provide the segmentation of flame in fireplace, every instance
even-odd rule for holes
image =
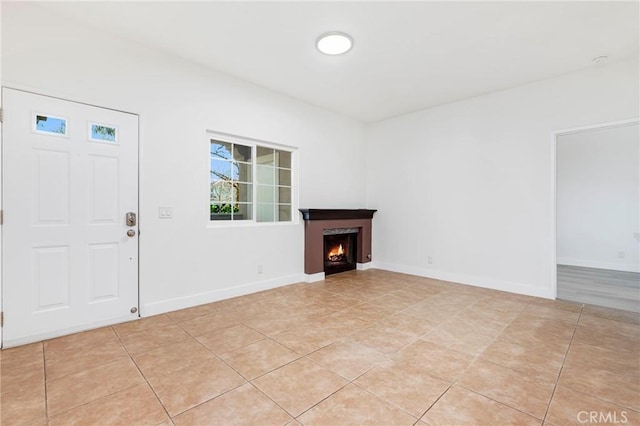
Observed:
[[[341,244],[337,247],[333,247],[327,254],[327,259],[331,261],[339,261],[343,259],[344,259],[344,252],[343,245]]]
[[[343,255],[344,253],[343,247],[341,243],[338,248],[335,247],[330,250],[328,254],[328,257],[337,256]]]

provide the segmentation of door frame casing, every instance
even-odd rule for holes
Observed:
[[[558,137],[566,135],[604,129],[628,126],[636,124],[640,124],[640,117],[616,121],[600,123],[592,125],[557,130],[552,132],[551,137],[551,154],[552,164],[551,195],[552,199],[551,206],[551,233],[552,237],[551,256],[551,278],[550,276],[551,295],[555,301],[557,298],[557,176],[558,172],[557,153],[557,149]]]
[[[132,115],[136,117],[137,125],[137,160],[136,164],[137,186],[136,190],[137,196],[138,241],[137,252],[138,259],[137,266],[137,299],[138,319],[142,317],[142,307],[141,276],[140,272],[141,266],[140,258],[141,252],[141,192],[141,173],[140,168],[142,152],[141,145],[141,118],[140,114],[123,109],[103,106],[96,103],[76,100],[60,95],[42,93],[39,89],[18,84],[4,84],[0,80],[0,109],[4,109],[4,100],[2,94],[5,89],[9,89],[88,106]],[[130,317],[124,317],[111,320],[96,322],[88,326],[73,327],[49,333],[40,337],[44,339],[58,337],[78,332],[124,322],[131,321]],[[4,211],[4,177],[3,162],[4,140],[4,118],[0,123],[0,210]],[[4,262],[4,242],[3,227],[0,223],[0,312],[4,312],[4,287],[2,266]],[[3,327],[0,327],[0,348],[3,349],[33,342],[29,339],[12,341],[8,347],[4,338]]]

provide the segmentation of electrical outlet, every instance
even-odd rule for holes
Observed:
[[[428,256],[427,259],[428,264],[431,264],[429,265],[433,264],[433,258],[432,256]]]
[[[617,256],[618,256],[619,259],[624,259],[626,257],[626,253],[623,251],[619,251]]]
[[[263,266],[262,264],[258,264],[257,267],[257,274],[262,274],[263,272]]]

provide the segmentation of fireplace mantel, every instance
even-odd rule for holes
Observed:
[[[372,219],[374,214],[378,210],[360,209],[298,209],[302,213],[304,221],[315,220],[328,220],[351,219]]]
[[[358,228],[356,259],[358,269],[368,269],[372,258],[371,251],[371,231],[373,214],[378,210],[358,209],[299,209],[304,218],[305,230],[305,273],[308,282],[311,282],[324,279],[324,231],[339,228]]]

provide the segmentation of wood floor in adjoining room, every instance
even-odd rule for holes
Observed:
[[[635,312],[640,312],[640,273],[563,265],[557,265],[557,295],[558,299],[613,308]]]
[[[337,274],[320,283],[294,285],[7,350],[1,351],[1,424],[102,425],[219,425],[240,424],[263,425],[391,425],[514,424],[549,425],[584,424],[584,416],[594,412],[632,424],[640,424],[640,319],[638,314],[572,303],[546,300],[377,270]]]

